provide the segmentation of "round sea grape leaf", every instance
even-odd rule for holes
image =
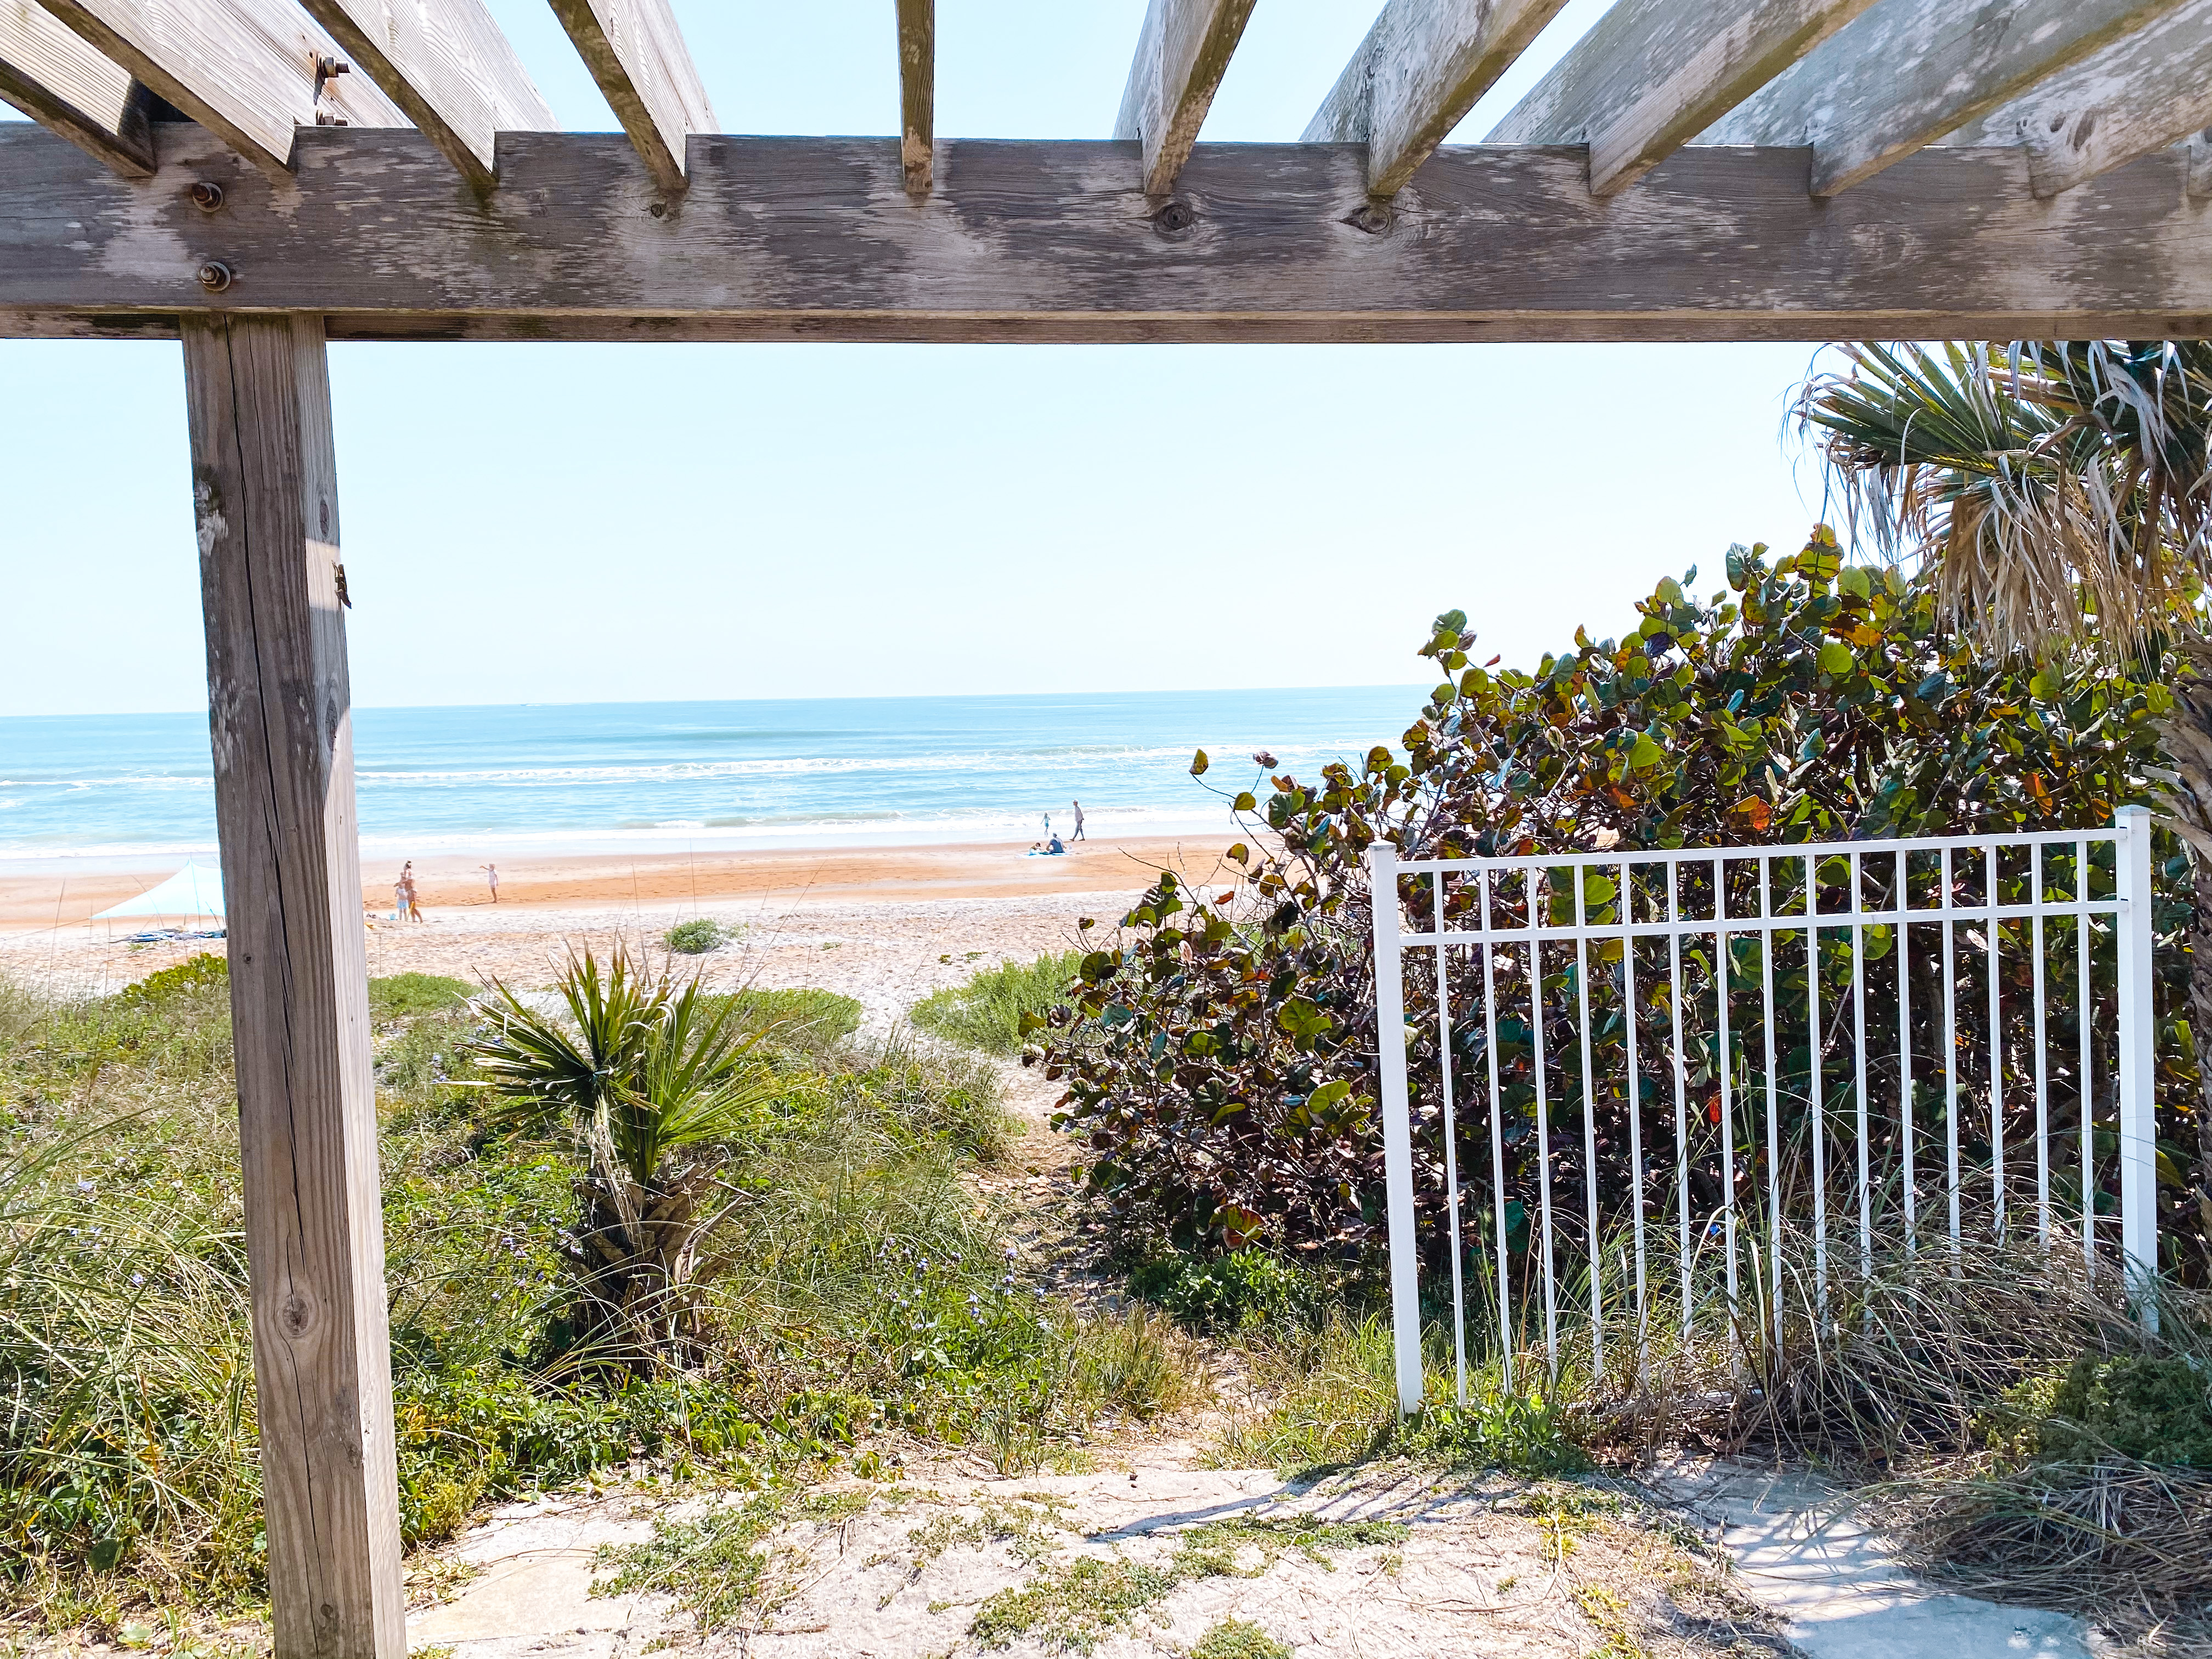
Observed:
[[[1849,647],[1840,641],[1832,640],[1822,647],[1818,656],[1818,664],[1821,672],[1838,678],[1848,675],[1855,665],[1855,658]]]

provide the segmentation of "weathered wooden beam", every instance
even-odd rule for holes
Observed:
[[[322,122],[377,128],[407,125],[406,117],[362,76],[324,73],[321,68],[343,61],[336,42],[289,0],[40,0],[49,12],[193,120],[209,128],[273,177],[289,168],[296,130]]]
[[[2054,197],[2136,158],[2182,143],[2212,123],[2212,0],[2191,0],[2105,47],[1958,133],[1961,145],[2021,144],[2027,151],[2033,190],[2039,197]]]
[[[933,169],[934,80],[934,0],[896,0],[901,89],[902,159],[908,193],[916,197],[927,196],[931,187]]]
[[[687,141],[691,134],[712,133],[718,125],[705,90],[667,0],[550,0],[550,3],[650,174],[664,192],[683,193],[687,185]]]
[[[1623,191],[1868,8],[1873,0],[1620,0],[1488,136],[1492,143],[1588,145],[1589,188],[1604,198]]]
[[[551,131],[559,125],[501,29],[479,0],[302,0],[307,8],[331,33],[357,70],[366,73],[473,184],[489,189],[495,177],[495,134],[501,131]]]
[[[1151,0],[1114,131],[1115,140],[1141,140],[1146,193],[1158,197],[1169,194],[1194,148],[1214,96],[1252,12],[1255,0]]]
[[[182,332],[206,637],[216,811],[225,890],[261,1468],[276,1653],[289,1659],[404,1659],[406,1653],[380,1190],[329,387],[319,319],[201,314],[184,319]]]
[[[1443,147],[1383,216],[1373,215],[1358,145],[1199,144],[1176,186],[1186,220],[1165,226],[1121,144],[939,140],[932,197],[908,203],[897,140],[710,137],[694,140],[692,186],[681,212],[669,212],[618,135],[504,135],[500,189],[480,197],[420,133],[323,129],[301,135],[296,176],[272,183],[191,125],[157,125],[162,179],[131,182],[27,126],[0,133],[0,330],[103,337],[173,331],[176,313],[244,307],[326,313],[334,338],[776,338],[975,341],[1998,338],[2212,334],[2212,218],[2186,202],[2180,153],[2150,155],[2049,203],[2032,197],[2022,151],[1929,148],[1829,202],[1806,195],[1804,150],[1686,148],[1651,173],[1631,204],[1592,199],[1578,149]],[[162,178],[222,182],[227,204],[207,216]],[[228,268],[230,288],[211,295],[196,274],[209,261]]]
[[[1836,195],[1907,155],[1980,118],[2111,42],[2172,10],[2182,0],[1887,0],[1849,24],[1698,138],[1699,143],[1813,146],[1812,190],[1819,197]]]
[[[0,0],[0,99],[127,177],[149,177],[156,167],[149,112],[155,99],[144,86],[31,0]]]
[[[1379,199],[1395,196],[1502,74],[1516,61],[1565,4],[1565,0],[1389,0],[1302,136],[1309,143],[1362,143],[1368,146],[1370,192]]]

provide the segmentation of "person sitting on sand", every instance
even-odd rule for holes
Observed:
[[[1060,836],[1055,834],[1049,838],[1045,850],[1048,855],[1058,855],[1065,854],[1066,848]]]

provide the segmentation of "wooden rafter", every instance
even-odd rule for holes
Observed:
[[[1195,143],[1220,82],[1228,67],[1254,7],[1255,0],[1151,0],[1113,133],[1117,141],[1141,140],[1146,194],[1157,198],[1170,194]]]
[[[88,337],[173,334],[178,313],[236,305],[323,313],[337,338],[829,339],[936,341],[1796,339],[1946,336],[2001,338],[2212,333],[2212,222],[2185,199],[2182,155],[2151,155],[2047,204],[2031,197],[2021,150],[1928,148],[1830,202],[1807,196],[1802,149],[1686,149],[1644,179],[1632,213],[1590,198],[1579,154],[1554,148],[1445,147],[1378,226],[1370,216],[1364,156],[1348,146],[1200,144],[1176,187],[1188,219],[1167,229],[1115,144],[939,140],[940,173],[933,196],[907,210],[896,140],[710,137],[694,142],[690,199],[683,212],[653,216],[627,145],[615,135],[519,134],[502,140],[501,189],[478,199],[421,133],[325,130],[301,135],[296,177],[273,185],[188,126],[164,137],[164,165],[224,181],[230,198],[220,216],[199,216],[179,191],[125,179],[30,128],[0,132],[0,332]],[[234,273],[232,292],[213,298],[194,279],[208,258]],[[1911,248],[1911,258],[1869,258],[1869,247]]]
[[[1589,188],[1598,197],[1616,195],[1869,8],[1873,0],[1620,0],[1489,135],[1490,143],[1587,145]]]
[[[289,168],[295,132],[322,122],[376,128],[407,126],[407,117],[364,76],[323,71],[343,59],[337,44],[290,0],[41,0],[47,10],[148,87],[273,176]]]
[[[687,184],[687,144],[690,135],[714,132],[717,124],[708,98],[667,0],[550,0],[550,3],[637,153],[662,191],[679,194]]]
[[[925,197],[931,189],[933,176],[934,82],[935,76],[934,0],[896,0],[897,40],[901,84],[901,145],[906,187],[910,196]]]
[[[142,84],[32,0],[0,0],[0,98],[127,177],[150,177],[157,166],[148,112],[154,98]]]
[[[1960,144],[2019,143],[2027,152],[2033,189],[2038,197],[2055,197],[2137,158],[2181,143],[2212,122],[2212,0],[2189,0],[2144,27],[2116,40],[2064,72],[2038,85],[1958,135]]]
[[[1697,142],[1764,145],[1808,144],[1814,149],[1811,188],[1816,196],[1834,196],[1901,158],[1993,112],[2042,81],[2175,9],[2183,0],[1890,0],[1855,20],[1707,131]]]
[[[1565,4],[1565,0],[1389,0],[1302,136],[1306,143],[1358,142],[1369,146],[1369,191],[1378,199],[1395,197],[1488,88],[1516,60]]]
[[[482,0],[301,0],[308,10],[329,30],[358,70],[367,74],[474,185],[488,189],[495,177],[495,134],[501,131],[549,131],[557,127],[550,110]]]

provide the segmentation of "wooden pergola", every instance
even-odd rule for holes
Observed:
[[[1559,10],[1565,0],[1389,0],[1297,143],[1222,145],[1197,141],[1255,0],[1151,0],[1112,142],[939,141],[933,130],[933,0],[896,0],[901,137],[822,139],[724,135],[665,0],[550,0],[617,116],[623,136],[562,133],[480,0],[0,0],[0,94],[40,124],[0,131],[0,335],[183,341],[233,986],[270,1570],[278,1654],[398,1658],[405,1653],[389,1364],[326,340],[1541,341],[2203,336],[2212,320],[2212,0],[1620,0],[1479,146],[1441,142]]]

